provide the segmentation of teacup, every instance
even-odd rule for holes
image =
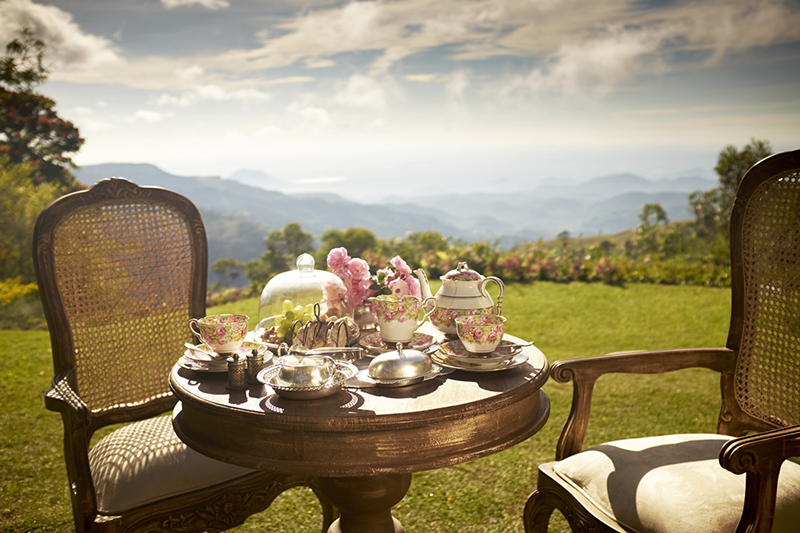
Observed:
[[[196,335],[210,348],[218,354],[225,354],[237,351],[244,341],[247,333],[249,316],[243,315],[221,314],[219,315],[210,315],[200,319],[193,318],[189,320],[189,329]]]
[[[416,330],[426,321],[436,308],[436,301],[432,296],[423,300],[417,297],[408,295],[382,295],[369,298],[370,303],[374,306],[382,340],[386,343],[407,342],[411,341]],[[420,310],[424,310],[424,315],[421,320],[418,319]],[[427,306],[431,309],[426,310]]]
[[[504,325],[507,319],[502,316],[490,314],[483,315],[466,315],[460,316],[455,319],[457,332],[459,338],[466,349],[470,352],[478,354],[485,354],[494,352],[504,336]]]
[[[287,386],[314,387],[319,387],[324,385],[334,377],[336,373],[336,364],[334,359],[330,356],[316,357],[309,356],[305,357],[298,357],[294,355],[281,356],[278,360],[279,370],[277,376],[278,382]]]

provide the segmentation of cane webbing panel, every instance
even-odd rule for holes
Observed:
[[[800,171],[791,171],[767,180],[756,189],[745,209],[742,221],[742,240],[744,275],[744,314],[742,338],[737,367],[736,386],[737,400],[744,411],[752,416],[780,426],[800,424],[800,290]]]
[[[190,317],[190,298],[193,273],[191,227],[179,211],[161,202],[139,198],[115,198],[76,209],[59,224],[53,238],[54,268],[58,289],[73,338],[77,392],[93,413],[119,406],[135,405],[169,393],[167,377],[183,343],[192,339],[186,323]]]

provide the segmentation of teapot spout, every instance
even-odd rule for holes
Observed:
[[[425,272],[421,267],[413,271],[420,283],[421,296],[423,300],[432,297],[432,294],[430,289],[429,282],[427,276]]]

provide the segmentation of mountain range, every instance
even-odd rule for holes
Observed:
[[[222,257],[232,257],[244,261],[260,256],[264,251],[263,239],[270,229],[282,229],[288,222],[299,222],[304,230],[319,238],[328,229],[367,228],[380,238],[402,237],[409,232],[434,231],[449,237],[466,240],[498,240],[505,246],[540,238],[552,238],[562,231],[588,235],[619,232],[636,227],[642,207],[648,203],[658,203],[666,210],[671,220],[691,218],[687,197],[692,191],[713,189],[718,184],[712,179],[698,175],[681,175],[670,179],[650,180],[638,175],[627,173],[602,176],[583,182],[545,181],[527,191],[438,195],[425,195],[423,191],[411,199],[388,199],[381,203],[360,203],[329,193],[287,193],[291,186],[260,171],[239,171],[227,178],[172,175],[151,164],[108,163],[84,166],[74,172],[78,180],[88,185],[110,176],[124,177],[138,184],[165,187],[188,197],[199,209],[207,226],[210,262]]]

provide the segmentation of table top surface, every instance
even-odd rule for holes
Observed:
[[[198,373],[175,365],[170,375],[170,386],[180,401],[173,418],[176,431],[189,446],[218,459],[255,468],[275,468],[322,475],[363,475],[417,471],[458,463],[499,451],[530,437],[543,425],[549,414],[549,402],[541,389],[548,377],[549,365],[539,348],[529,346],[522,349],[529,361],[518,367],[497,372],[469,372],[457,370],[450,374],[403,388],[345,388],[330,397],[313,400],[293,400],[280,397],[268,386],[259,384],[240,391],[228,390],[226,373]],[[369,363],[369,359],[363,359],[356,364],[364,369]],[[420,451],[417,457],[409,457],[408,450]],[[516,337],[506,336],[510,341],[521,342]]]

